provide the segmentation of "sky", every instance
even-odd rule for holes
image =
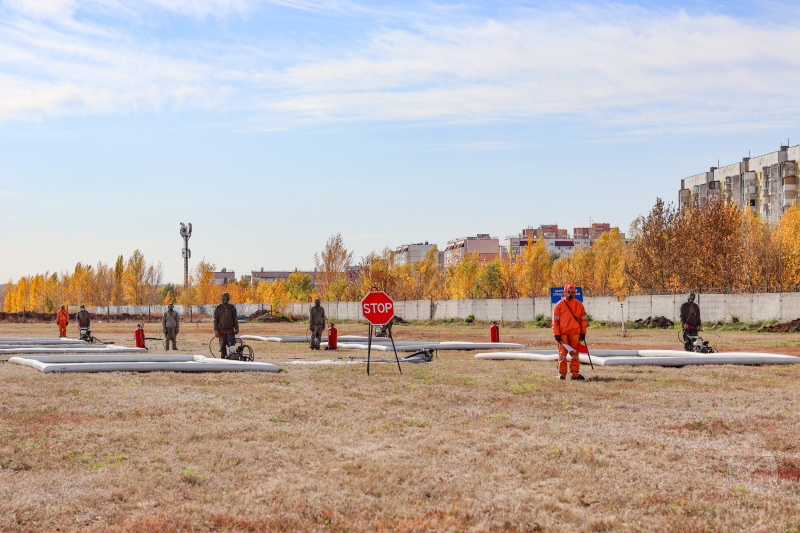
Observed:
[[[111,264],[139,249],[150,263],[162,262],[166,282],[183,282],[181,222],[193,224],[191,269],[202,259],[240,275],[255,270],[310,270],[329,236],[339,233],[357,261],[371,252],[426,241],[442,246],[454,238],[486,232],[503,240],[527,227],[555,223],[567,230],[605,221],[625,231],[660,198],[675,202],[682,178],[800,141],[800,6],[785,1],[674,1],[608,2],[273,0],[0,0],[0,225],[0,281],[38,273],[73,271],[77,262]]]

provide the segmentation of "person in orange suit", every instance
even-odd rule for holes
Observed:
[[[558,344],[558,359],[559,379],[565,380],[568,367],[567,362],[568,349],[564,345],[570,346],[572,350],[577,350],[578,344],[584,341],[588,322],[588,317],[582,303],[575,298],[575,284],[569,283],[564,286],[564,297],[555,306],[553,315],[552,328],[555,339]],[[578,353],[574,352],[570,362],[569,369],[571,373],[572,380],[582,380],[586,379],[580,374],[580,362]]]
[[[66,328],[69,321],[69,315],[63,304],[57,314],[56,321],[59,326],[59,337],[66,337]]]

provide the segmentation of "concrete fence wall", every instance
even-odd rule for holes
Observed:
[[[478,320],[531,321],[538,315],[551,316],[553,308],[549,298],[498,300],[452,300],[431,302],[427,300],[395,301],[395,313],[405,320],[462,319],[472,314]],[[697,300],[701,308],[701,316],[704,321],[729,320],[735,315],[742,321],[764,321],[774,319],[785,321],[800,318],[800,293],[767,293],[763,294],[699,294]],[[626,322],[661,315],[677,322],[680,306],[687,298],[682,295],[653,295],[631,296],[621,303],[614,297],[588,297],[583,301],[587,311],[597,321],[620,321],[622,311]],[[86,307],[90,312],[97,315],[117,315],[125,313],[160,317],[166,310],[166,306],[108,306]],[[321,302],[329,319],[362,320],[359,302]],[[182,315],[212,315],[215,305],[186,306],[175,305],[175,309]],[[247,315],[271,308],[270,304],[236,304],[237,313]],[[287,313],[294,315],[307,315],[311,303],[295,303],[288,306]],[[68,312],[75,313],[79,308],[71,305]]]

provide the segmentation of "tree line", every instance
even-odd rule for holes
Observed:
[[[541,297],[549,295],[549,288],[571,282],[582,287],[586,296],[649,294],[663,294],[692,290],[710,292],[760,292],[797,290],[800,283],[800,211],[793,203],[777,224],[769,224],[728,199],[715,200],[682,210],[659,199],[647,215],[638,217],[632,224],[627,242],[616,227],[600,236],[592,245],[562,256],[548,252],[544,238],[525,246],[521,253],[485,261],[467,253],[441,267],[435,246],[420,262],[399,264],[390,248],[371,253],[355,263],[340,234],[329,236],[323,250],[316,254],[314,277],[296,270],[284,281],[253,283],[247,276],[218,285],[214,280],[215,264],[201,260],[192,271],[189,287],[162,282],[162,265],[147,263],[138,249],[126,260],[120,255],[113,268],[101,262],[94,266],[78,263],[72,273],[30,275],[6,284],[3,308],[7,313],[28,310],[52,313],[62,303],[69,305],[143,305],[173,302],[186,305],[219,303],[222,292],[229,292],[233,303],[269,303],[280,313],[292,302],[307,302],[317,298],[327,301],[358,301],[373,288],[383,290],[398,300],[426,300]]]

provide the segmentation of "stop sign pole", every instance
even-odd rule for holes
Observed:
[[[371,341],[375,325],[387,325],[394,317],[394,302],[385,292],[380,291],[373,287],[371,291],[361,300],[361,311],[362,315],[368,322],[368,351],[367,374],[370,375],[371,345]],[[389,331],[389,335],[395,355],[399,371],[402,375],[402,371],[391,331]]]

